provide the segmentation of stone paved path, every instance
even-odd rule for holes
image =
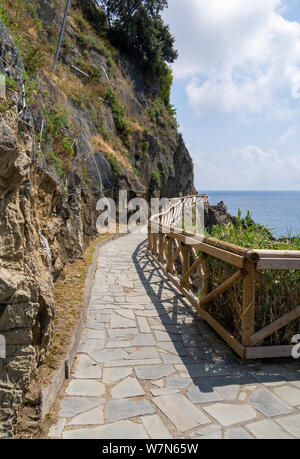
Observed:
[[[132,234],[111,242],[101,249],[85,329],[70,381],[60,403],[59,422],[50,430],[49,437],[110,439],[145,438],[159,439],[178,438],[300,438],[300,375],[299,362],[286,360],[275,363],[266,362],[242,364],[197,315],[174,288],[166,281],[147,256],[145,235]]]

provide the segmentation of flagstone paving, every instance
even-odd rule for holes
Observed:
[[[114,438],[118,439],[151,438],[221,439],[276,438],[300,438],[300,373],[299,362],[291,359],[242,363],[223,343],[186,302],[180,293],[166,280],[147,255],[145,234],[131,234],[110,242],[101,249],[85,326],[71,377],[66,389],[61,395],[59,421],[49,432],[50,438]]]

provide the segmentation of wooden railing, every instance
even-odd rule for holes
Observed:
[[[204,237],[193,232],[185,231],[180,228],[181,223],[176,227],[176,222],[182,222],[183,207],[190,207],[192,212],[197,200],[196,195],[191,197],[170,199],[168,206],[159,213],[150,217],[148,224],[148,252],[164,274],[196,309],[202,317],[242,359],[283,357],[292,355],[292,345],[258,346],[268,337],[300,317],[300,305],[258,331],[255,331],[255,285],[257,277],[261,275],[260,271],[269,270],[300,270],[300,251],[251,250],[209,237]],[[213,304],[214,300],[228,290],[242,281],[242,300],[240,316],[241,327],[239,340],[214,318],[207,308],[208,304]],[[209,284],[207,257],[213,257],[235,267],[237,271],[212,291]],[[196,271],[201,274],[202,282],[202,297],[198,298],[193,292],[192,277]]]

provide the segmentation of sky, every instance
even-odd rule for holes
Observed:
[[[196,188],[201,191],[218,190],[300,190],[300,0],[169,0],[169,7],[164,13],[164,17],[176,39],[175,45],[179,52],[179,57],[173,65],[174,80],[171,101],[177,110],[177,118],[187,146],[194,161]]]

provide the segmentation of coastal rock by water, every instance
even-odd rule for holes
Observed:
[[[210,205],[208,195],[206,200],[205,198],[205,226],[209,231],[214,225],[225,224],[226,224],[230,222],[234,222],[235,218],[228,213],[228,209],[224,203],[223,201],[222,201],[215,206]]]

